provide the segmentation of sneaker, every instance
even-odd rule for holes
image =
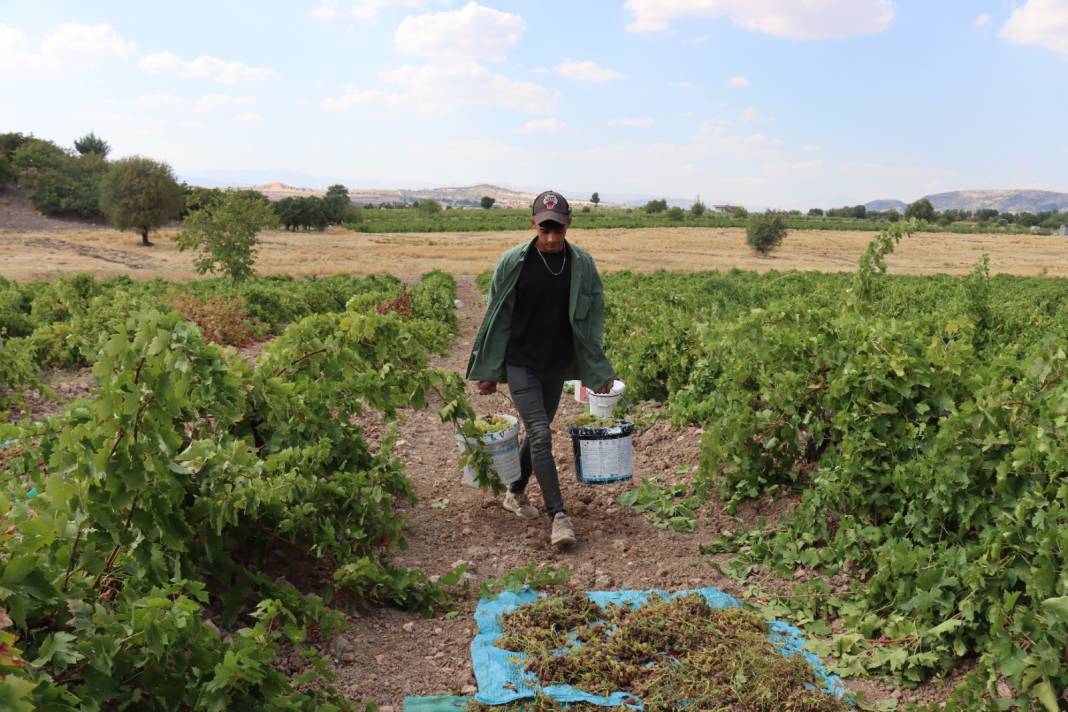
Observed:
[[[512,512],[525,519],[533,519],[539,516],[538,510],[530,503],[525,493],[515,493],[508,491],[505,495],[502,504],[505,509]]]
[[[557,513],[552,521],[551,544],[557,546],[572,545],[576,543],[576,538],[573,526],[571,521],[567,514],[563,513]]]

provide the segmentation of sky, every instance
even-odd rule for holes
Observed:
[[[111,143],[113,157],[140,154],[167,161],[182,179],[254,184],[276,179],[316,189],[338,180],[352,187],[425,187],[487,183],[535,191],[549,187],[582,198],[597,190],[605,200],[660,196],[785,209],[858,204],[883,197],[909,200],[944,190],[1024,188],[1068,191],[1068,0],[593,0],[582,2],[511,0],[340,0],[150,3],[139,0],[3,0],[0,4],[0,130],[29,132],[67,146],[90,129]]]

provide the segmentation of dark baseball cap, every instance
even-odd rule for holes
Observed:
[[[533,220],[537,225],[550,220],[566,225],[571,213],[570,207],[566,199],[557,192],[552,190],[543,192],[536,197],[532,205]]]

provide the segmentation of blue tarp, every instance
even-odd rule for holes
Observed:
[[[608,696],[593,695],[568,685],[553,685],[541,687],[536,677],[524,670],[524,655],[494,647],[494,643],[502,634],[502,616],[536,600],[542,595],[529,588],[518,593],[504,592],[494,599],[481,599],[475,613],[478,633],[471,645],[472,660],[479,691],[475,699],[483,704],[495,705],[534,698],[539,691],[560,703],[584,702],[604,706],[624,705],[641,710],[641,703],[628,693],[620,691]],[[671,594],[657,590],[632,590],[588,592],[587,596],[600,606],[627,604],[635,607],[644,604],[653,594],[671,598],[698,593],[715,609],[741,605],[735,598],[714,588],[700,588]],[[800,630],[786,623],[774,621],[769,624],[770,631],[769,640],[780,648],[785,656],[801,653],[811,664],[818,678],[822,680],[827,691],[839,697],[844,697],[845,689],[839,677],[828,674],[817,656],[802,649],[805,642]]]

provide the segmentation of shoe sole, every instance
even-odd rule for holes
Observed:
[[[577,538],[573,536],[565,536],[557,538],[551,538],[551,545],[556,546],[568,546],[576,544]]]

